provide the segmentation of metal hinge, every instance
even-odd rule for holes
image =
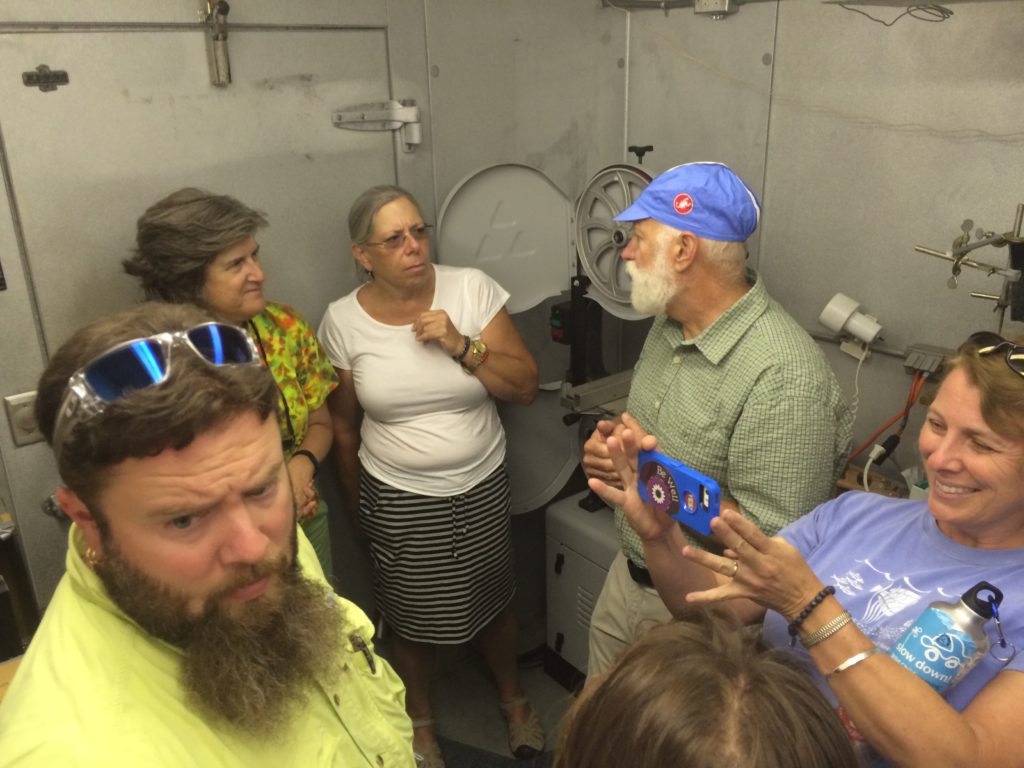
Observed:
[[[332,123],[335,127],[353,130],[376,131],[399,130],[404,152],[412,152],[422,141],[422,135],[419,109],[414,100],[390,101],[371,103],[332,111]]]

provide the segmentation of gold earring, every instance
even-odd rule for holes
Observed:
[[[87,567],[94,570],[100,559],[99,554],[91,547],[86,547],[85,551],[83,555],[83,559]]]

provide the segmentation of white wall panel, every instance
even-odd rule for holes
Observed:
[[[998,233],[1011,228],[1017,203],[1024,202],[1024,65],[1018,44],[1024,32],[1024,2],[1004,1],[950,5],[955,14],[942,23],[925,23],[907,17],[888,28],[832,4],[780,3],[760,267],[773,294],[807,327],[817,327],[817,315],[834,293],[842,291],[858,300],[883,323],[886,343],[900,348],[920,342],[954,348],[971,330],[996,328],[992,304],[970,298],[970,290],[999,293],[1003,280],[965,269],[958,290],[947,289],[950,264],[913,252],[916,243],[947,250],[965,218]],[[878,357],[868,360],[861,375],[861,412],[856,433],[862,440],[902,407],[909,381],[899,360]],[[836,353],[832,360],[848,393],[852,393],[855,359]],[[970,257],[1006,266],[1007,250],[983,248]],[[904,9],[875,7],[862,9],[888,21]],[[913,431],[908,429],[902,461],[914,462]]]
[[[665,12],[653,9],[631,12],[628,144],[655,146],[643,162],[654,175],[681,163],[697,161],[719,161],[730,165],[758,194],[762,192],[769,111],[776,16],[776,3],[742,4],[738,12],[720,20],[694,14],[692,7]],[[750,244],[756,260],[756,241]]]
[[[540,169],[573,200],[597,169],[622,161],[625,29],[621,14],[592,0],[525,0],[513,3],[425,0],[437,191],[440,201],[463,176],[495,163],[523,163]]]

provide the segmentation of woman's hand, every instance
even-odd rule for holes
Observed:
[[[453,324],[447,312],[440,309],[438,310],[429,310],[420,314],[414,321],[412,326],[416,340],[423,343],[436,342],[448,356],[455,357],[462,351],[465,343],[465,336]]]
[[[797,549],[780,537],[768,537],[734,507],[723,505],[720,515],[711,522],[714,537],[726,547],[724,554],[720,556],[692,546],[684,546],[682,554],[689,560],[724,578],[715,588],[688,594],[687,601],[695,603],[708,603],[737,598],[748,598],[762,606],[776,611],[792,621],[822,588],[822,584]]]
[[[313,466],[306,457],[300,455],[288,460],[287,468],[292,487],[297,519],[301,522],[309,519],[315,514],[318,504],[316,493],[313,483]]]

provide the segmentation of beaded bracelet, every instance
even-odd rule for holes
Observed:
[[[828,678],[847,670],[881,651],[877,646],[870,649],[854,655],[843,662],[830,672],[826,673],[825,677]]]
[[[809,649],[830,637],[852,621],[852,616],[848,611],[844,611],[817,630],[811,633],[801,640],[804,646]]]
[[[790,636],[790,647],[795,646],[800,627],[813,610],[827,597],[835,593],[835,588],[830,585],[823,588],[807,605],[801,612],[796,619],[791,622],[788,626],[788,632]]]
[[[452,356],[453,360],[461,364],[462,361],[469,349],[471,344],[471,338],[467,335],[463,335],[463,346],[460,353]]]

